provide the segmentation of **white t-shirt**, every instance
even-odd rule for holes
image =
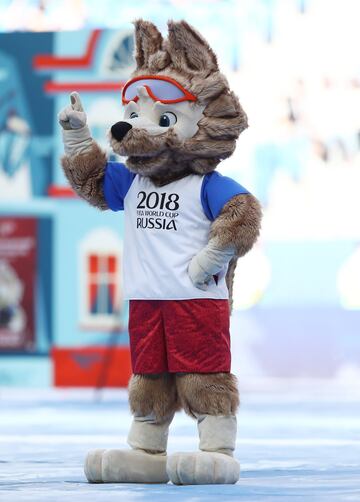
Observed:
[[[187,272],[190,261],[208,242],[211,223],[225,202],[237,193],[248,193],[245,189],[232,180],[221,176],[217,173],[203,176],[193,174],[158,188],[149,178],[132,174],[122,165],[109,162],[104,181],[104,194],[109,207],[114,210],[124,209],[125,221],[123,265],[123,299],[175,300],[203,298],[228,299],[228,291],[225,281],[227,266],[217,275],[217,280],[210,283],[206,291],[196,288],[191,281]],[[213,179],[207,194],[204,190],[204,181],[214,174]]]

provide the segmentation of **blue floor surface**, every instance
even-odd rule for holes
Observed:
[[[228,501],[296,501],[325,502],[360,501],[360,395],[349,392],[337,391],[312,384],[303,389],[296,388],[279,390],[270,387],[262,391],[246,391],[242,393],[242,404],[238,418],[239,428],[236,455],[241,464],[242,474],[238,485],[220,486],[179,487],[171,485],[91,485],[86,482],[82,468],[84,455],[88,449],[99,447],[125,447],[127,431],[131,420],[127,406],[126,391],[99,393],[84,391],[41,391],[0,389],[0,501],[61,501],[68,497],[75,502],[119,500],[130,501]],[[169,452],[197,449],[196,424],[184,414],[178,414],[172,425],[169,442]]]

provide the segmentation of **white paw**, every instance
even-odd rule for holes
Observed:
[[[122,450],[112,449],[110,450],[94,450],[89,452],[85,461],[85,474],[89,482],[96,483],[102,482],[107,483],[168,483],[168,477],[166,471],[166,456],[162,455],[150,454],[140,450]]]
[[[97,449],[95,450],[91,450],[87,455],[85,459],[84,469],[85,475],[87,479],[90,483],[99,483],[103,482],[102,479],[102,455],[105,451],[105,449]]]
[[[201,452],[191,453],[176,453],[168,457],[166,468],[170,480],[173,484],[180,485],[211,484],[233,484],[238,481],[240,474],[240,464],[232,457],[221,453],[211,452]]]
[[[87,117],[85,112],[84,112],[80,97],[77,92],[73,92],[70,96],[70,105],[66,106],[58,115],[58,119],[60,124],[64,129],[69,130],[76,130],[81,128],[85,126],[87,121]]]
[[[194,286],[199,289],[206,291],[209,283],[214,282],[214,280],[212,276],[203,270],[199,263],[198,257],[199,256],[195,255],[190,262],[188,269],[188,274]]]

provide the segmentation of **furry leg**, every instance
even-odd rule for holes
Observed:
[[[89,452],[85,464],[85,474],[90,482],[144,483],[168,483],[168,477],[166,470],[166,452],[169,427],[175,412],[178,408],[177,395],[174,377],[167,374],[155,376],[148,376],[136,375],[132,377],[129,387],[129,398],[131,410],[134,414],[134,419],[128,437],[128,443],[132,449],[128,450],[113,449],[109,450],[96,450]]]
[[[167,472],[170,479],[174,484],[232,484],[238,482],[240,470],[239,463],[232,457],[236,440],[236,418],[235,414],[238,403],[238,395],[235,377],[231,374],[195,374],[179,376],[177,380],[179,397],[187,412],[197,418],[200,441],[199,447],[201,451],[192,453],[176,453],[168,457],[167,466]]]

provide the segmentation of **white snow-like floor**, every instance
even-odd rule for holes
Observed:
[[[208,500],[270,501],[276,500],[289,501],[360,501],[360,393],[312,383],[304,386],[243,390],[236,456],[241,461],[242,475],[238,484],[233,486],[192,486],[179,487],[171,485],[91,485],[86,482],[82,468],[84,455],[88,449],[99,447],[125,447],[127,431],[131,420],[127,407],[126,391],[97,393],[89,391],[44,391],[0,389],[0,501],[61,501],[68,498],[74,501],[97,501],[118,500],[131,501]],[[188,417],[180,413],[173,422],[169,443],[169,452],[197,449],[196,424]]]

